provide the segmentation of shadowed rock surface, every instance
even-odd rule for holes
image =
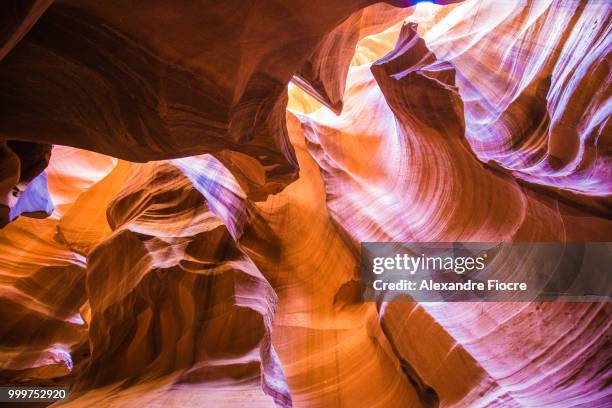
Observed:
[[[66,385],[71,397],[57,406],[248,407],[607,407],[610,403],[611,303],[526,302],[474,303],[363,302],[360,298],[359,243],[368,241],[477,242],[612,242],[610,95],[611,5],[604,1],[446,1],[414,7],[411,1],[166,1],[57,1],[8,1],[0,7],[0,323],[0,384],[5,385]],[[517,264],[502,265],[499,273],[521,279],[539,265],[529,256]]]

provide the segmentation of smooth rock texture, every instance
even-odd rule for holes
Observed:
[[[377,93],[368,69],[358,68],[349,74],[348,97],[354,104],[345,105],[343,115],[338,119],[324,109],[301,117],[309,148],[323,170],[329,207],[341,226],[357,241],[557,241],[610,240],[612,228],[609,218],[579,211],[565,204],[565,194],[555,197],[517,182],[497,167],[482,166],[464,137],[466,111],[456,79],[456,69],[452,61],[440,61],[416,34],[416,26],[403,26],[395,49],[371,67],[380,89]],[[431,390],[442,405],[477,406],[561,406],[569,400],[585,406],[604,406],[610,398],[605,382],[606,362],[609,351],[610,307],[604,304],[591,304],[483,305],[384,303],[380,305],[381,324],[404,368],[424,390]],[[588,353],[578,342],[565,342],[560,338],[549,343],[538,335],[525,346],[525,358],[516,349],[525,333],[533,331],[587,337],[591,340]],[[424,344],[416,340],[425,326],[438,341]],[[583,382],[568,387],[576,377],[585,378]],[[565,323],[545,316],[566,316]],[[575,326],[574,321],[590,321],[590,325]],[[533,354],[552,357],[533,360]],[[371,116],[379,119],[374,127],[370,120]]]
[[[87,255],[87,290],[91,357],[87,367],[75,385],[76,393],[83,392],[85,400],[91,399],[86,390],[128,380],[132,387],[148,381],[158,381],[171,373],[175,384],[224,384],[229,376],[242,385],[253,383],[253,387],[270,396],[281,406],[290,405],[291,399],[276,355],[271,346],[270,331],[277,296],[250,259],[242,253],[225,227],[216,216],[209,211],[202,196],[178,168],[169,163],[152,163],[131,166],[120,189],[107,207],[107,219],[112,232]],[[124,248],[129,248],[129,257],[116,257]],[[115,259],[117,264],[109,264],[109,259]]]
[[[293,81],[317,100],[338,114],[342,111],[344,90],[349,67],[355,53],[355,48],[359,40],[369,35],[382,31],[390,26],[404,20],[414,9],[400,9],[384,4],[377,4],[353,14],[323,38],[318,45],[315,51],[303,65],[294,76]]]
[[[410,1],[131,1],[9,1],[0,6],[0,313],[0,385],[60,385],[70,387],[70,398],[53,406],[88,407],[606,407],[611,405],[612,309],[609,302],[420,303],[360,300],[360,241],[477,242],[612,242],[610,94],[611,5],[607,1],[533,0],[512,1],[472,0],[414,4]],[[525,279],[536,266],[528,257],[519,264],[502,265],[499,272]]]
[[[2,166],[0,173],[0,228],[23,213],[32,213],[35,217],[41,213],[48,215],[54,208],[48,193],[46,175],[42,173],[49,161],[51,153],[51,145],[43,144],[8,140],[10,141],[0,141],[0,162]]]
[[[54,240],[58,221],[21,217],[0,232],[0,304],[2,319],[0,330],[1,352],[0,377],[4,383],[11,381],[42,381],[65,376],[72,372],[75,360],[82,358],[77,351],[79,345],[87,342],[87,329],[78,309],[86,301],[85,288],[85,259]]]
[[[428,32],[425,37],[433,52],[441,59],[452,61],[457,70],[457,87],[466,106],[466,138],[481,161],[493,161],[512,172],[515,177],[535,183],[596,197],[609,197],[612,192],[610,165],[612,159],[610,117],[612,110],[610,103],[610,44],[612,36],[610,3],[603,1],[562,1],[538,0],[523,2],[502,2],[488,0],[463,4],[453,10],[444,22]]]

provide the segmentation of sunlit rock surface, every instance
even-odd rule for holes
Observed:
[[[32,216],[45,217],[50,214],[53,208],[48,192],[46,175],[42,172],[47,165],[51,154],[51,145],[10,140],[0,142],[0,162],[2,166],[0,173],[0,228],[20,215],[26,213]]]
[[[610,53],[612,9],[607,1],[559,1],[543,0],[523,2],[489,1],[468,1],[454,9],[445,21],[429,31],[424,38],[438,57],[452,62],[457,70],[457,87],[466,107],[466,137],[481,162],[493,161],[512,171],[515,177],[532,182],[597,197],[609,197],[612,192],[610,115],[612,111],[610,100]]]
[[[125,174],[122,186],[107,206],[107,217],[112,233],[88,254],[86,285],[88,302],[88,318],[91,355],[89,364],[75,384],[75,392],[89,402],[88,390],[127,380],[131,386],[149,381],[158,381],[171,373],[175,384],[224,384],[231,389],[233,384],[226,379],[232,378],[243,387],[252,384],[254,394],[268,395],[281,406],[291,405],[281,366],[271,345],[271,325],[277,298],[272,288],[259,272],[255,264],[240,250],[220,219],[209,211],[203,197],[177,167],[169,163],[133,165]],[[127,250],[129,256],[117,258],[114,254]],[[108,263],[113,258],[117,263]]]
[[[464,137],[464,107],[455,83],[455,69],[451,63],[438,60],[417,35],[414,26],[405,25],[394,50],[369,67],[355,69],[348,86],[349,99],[341,118],[322,110],[302,119],[309,149],[323,170],[329,208],[339,222],[356,241],[516,241],[520,242],[610,240],[612,236],[612,221],[568,206],[559,200],[525,186],[507,174],[479,162]],[[592,355],[604,356],[609,353],[610,309],[607,304],[425,304],[393,303],[379,305],[381,324],[402,363],[434,391],[443,405],[558,406],[571,399],[585,405],[597,405],[609,398],[604,376],[595,375],[606,370],[606,358],[593,360]],[[567,337],[589,336],[590,346],[586,354],[582,343],[566,341]],[[425,326],[436,338],[435,342],[416,341]],[[381,120],[379,127],[374,127],[368,120],[372,108]],[[371,159],[365,162],[357,159],[366,146]],[[585,382],[568,385],[579,375]],[[591,321],[592,325],[576,325],[576,321]],[[434,153],[439,162],[430,160]]]
[[[74,366],[74,361],[81,358],[76,351],[79,345],[87,342],[87,330],[79,309],[86,300],[85,287],[85,259],[54,239],[57,229],[57,220],[44,220],[21,217],[0,231],[0,305],[3,323],[0,327],[0,376],[3,382],[48,380],[70,374]]]
[[[452,241],[565,242],[612,241],[612,133],[610,129],[610,61],[612,5],[605,1],[443,1],[413,6],[412,1],[358,1],[102,2],[88,1],[8,1],[0,7],[0,316],[0,382],[4,385],[61,385],[70,387],[70,398],[57,405],[121,407],[245,406],[266,407],[605,407],[611,405],[611,303],[463,303],[361,302],[359,295],[359,243],[365,241]]]
[[[296,73],[293,80],[308,93],[323,104],[338,114],[342,111],[344,90],[349,67],[355,53],[355,47],[360,39],[383,30],[395,23],[402,21],[413,12],[413,8],[401,9],[382,3],[357,12],[352,15],[324,37],[317,46],[316,50]]]

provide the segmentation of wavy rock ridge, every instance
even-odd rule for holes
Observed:
[[[415,6],[412,1],[178,1],[119,2],[11,0],[0,6],[0,343],[0,382],[4,385],[62,385],[70,387],[70,398],[56,405],[78,406],[435,407],[605,407],[610,405],[611,303],[463,303],[361,302],[359,295],[359,243],[367,241],[612,242],[612,133],[610,129],[610,63],[612,6],[606,1],[538,0],[503,2],[490,0],[446,1]],[[507,272],[520,278],[531,260]]]

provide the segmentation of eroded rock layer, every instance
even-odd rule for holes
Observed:
[[[597,197],[609,197],[612,192],[610,166],[612,151],[610,147],[611,130],[609,120],[612,109],[610,102],[610,44],[612,40],[612,11],[607,1],[563,1],[537,0],[525,2],[500,2],[489,0],[463,4],[452,12],[444,22],[428,32],[426,38],[432,50],[442,59],[452,61],[457,70],[457,84],[466,108],[466,138],[481,161],[493,161],[512,171],[515,177],[532,182]],[[609,211],[609,199],[606,204]]]
[[[8,1],[0,7],[0,335],[0,382],[4,385],[61,385],[70,387],[70,398],[56,405],[120,407],[244,406],[267,407],[605,407],[611,405],[612,310],[609,302],[420,303],[360,300],[359,243],[368,241],[477,242],[612,242],[610,94],[611,5],[604,1],[538,0],[503,2],[490,0],[442,1],[414,6],[412,1],[175,1]],[[527,257],[520,266],[502,266],[513,277],[524,278],[534,261]]]

